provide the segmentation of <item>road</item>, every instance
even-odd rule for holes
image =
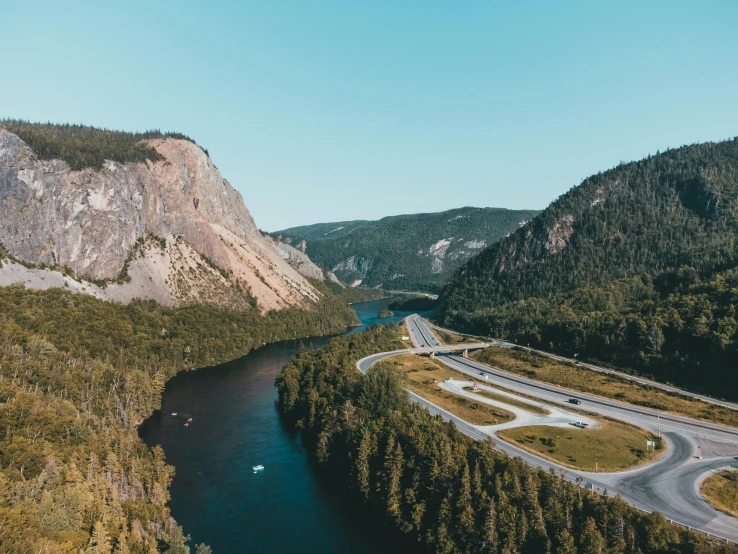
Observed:
[[[492,368],[451,352],[485,344],[444,346],[425,321],[415,314],[406,318],[409,335],[416,348],[379,354],[360,360],[356,366],[364,373],[378,360],[404,352],[438,352],[437,359],[451,368],[478,381],[482,374],[486,376],[485,383],[497,384],[511,391],[536,398],[553,405],[567,406],[567,399],[574,397],[582,401],[581,409],[627,422],[663,434],[668,448],[667,453],[655,462],[627,471],[612,473],[598,473],[578,471],[559,465],[497,438],[494,427],[474,426],[411,392],[413,400],[425,405],[431,412],[453,422],[460,431],[476,440],[495,439],[495,448],[512,456],[518,456],[531,465],[554,470],[571,482],[582,480],[597,490],[619,495],[630,504],[644,511],[659,511],[672,521],[730,541],[738,543],[738,520],[716,511],[699,494],[699,484],[706,474],[736,462],[732,456],[738,456],[738,429],[645,408],[557,387]],[[507,345],[495,340],[497,345]]]
[[[591,370],[616,376],[620,378],[632,381],[649,386],[691,397],[710,403],[736,410],[738,410],[738,404],[683,390],[683,389],[648,379],[631,375],[614,370],[568,358],[547,352],[530,348],[526,349],[531,351],[559,361],[574,363]],[[473,335],[464,334],[449,330],[429,323],[423,320],[427,327],[462,335],[467,337],[478,338]],[[490,343],[498,346],[507,347],[519,347],[520,345],[499,340],[492,339]]]

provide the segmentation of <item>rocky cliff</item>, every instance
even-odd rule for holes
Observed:
[[[42,159],[18,136],[0,127],[0,242],[7,254],[0,270],[0,284],[22,282],[31,287],[65,286],[112,300],[127,301],[136,298],[152,298],[165,305],[205,302],[231,306],[247,305],[255,300],[263,310],[277,309],[318,299],[319,294],[304,275],[321,279],[323,272],[305,257],[293,266],[294,256],[284,260],[284,247],[258,230],[240,195],[221,175],[205,151],[191,141],[171,138],[159,138],[146,141],[160,156],[158,160],[122,163],[106,160],[102,167],[74,171],[61,159]]]

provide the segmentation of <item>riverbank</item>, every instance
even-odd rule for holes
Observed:
[[[204,542],[212,546],[215,554],[243,552],[247,542],[249,552],[373,553],[378,551],[394,554],[419,552],[418,547],[373,511],[357,504],[333,478],[309,460],[299,436],[283,425],[276,407],[277,393],[273,381],[286,363],[303,348],[318,348],[327,344],[331,337],[313,337],[297,341],[285,341],[264,346],[237,360],[217,366],[179,374],[169,381],[162,396],[162,409],[141,427],[141,436],[148,445],[161,445],[168,461],[176,470],[170,489],[172,515],[192,537],[192,543]],[[363,326],[346,331],[351,334],[375,323],[379,310],[389,302],[389,298],[353,306]],[[255,475],[251,467],[257,464],[264,464],[265,471]],[[194,418],[190,426],[183,426],[189,417]],[[280,532],[288,526],[290,533]]]

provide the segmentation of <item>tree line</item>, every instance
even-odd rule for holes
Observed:
[[[630,507],[621,498],[594,493],[568,482],[552,472],[531,468],[521,460],[494,451],[490,442],[473,441],[425,409],[409,401],[403,387],[403,377],[389,364],[378,364],[364,376],[355,369],[356,360],[372,352],[397,349],[396,330],[388,326],[376,326],[360,334],[332,339],[324,349],[303,351],[287,365],[277,380],[280,408],[287,423],[300,431],[308,450],[330,475],[346,484],[359,499],[386,515],[395,526],[432,551],[445,553],[536,554],[569,554],[734,553],[737,549],[668,523],[660,513],[644,514]]]
[[[32,291],[20,286],[0,287],[0,551],[10,554],[83,552],[87,553],[148,554],[155,552],[189,554],[186,535],[171,516],[167,504],[173,469],[167,465],[161,448],[149,449],[139,438],[136,427],[159,406],[165,382],[179,370],[216,364],[242,356],[265,343],[294,338],[343,332],[356,318],[341,298],[325,293],[323,300],[310,309],[293,308],[261,315],[258,309],[231,311],[209,306],[165,308],[151,302],[134,302],[126,306],[60,290]],[[208,554],[209,547],[197,546],[196,554]]]
[[[101,169],[105,160],[109,160],[121,163],[155,161],[164,160],[163,156],[144,142],[149,139],[168,138],[187,140],[196,144],[194,140],[182,133],[151,130],[140,133],[133,133],[73,124],[33,123],[22,120],[5,119],[0,121],[0,127],[20,137],[33,151],[40,160],[60,159],[66,162],[72,170],[92,169],[97,170]]]

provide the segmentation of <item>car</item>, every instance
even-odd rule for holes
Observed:
[[[569,398],[567,402],[572,404],[579,405],[581,404],[581,401],[575,398]]]
[[[452,379],[453,378],[449,377],[444,380],[444,383],[448,383],[452,381]]]
[[[479,375],[485,375],[487,374],[483,371],[481,371],[480,370]]]

